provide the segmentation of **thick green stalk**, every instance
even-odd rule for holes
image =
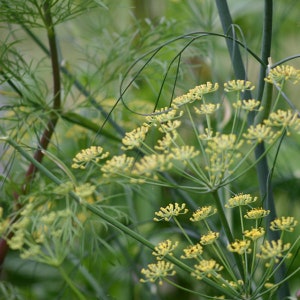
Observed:
[[[260,65],[260,70],[258,86],[257,99],[261,100],[263,96],[265,83],[264,79],[266,76],[266,72],[268,64],[268,61],[271,55],[272,38],[273,12],[273,0],[265,0],[264,18],[263,33],[261,52],[261,60],[265,63]]]
[[[240,50],[237,42],[235,42],[236,37],[234,36],[232,28],[233,23],[227,2],[226,0],[216,0],[216,3],[219,15],[223,30],[224,34],[231,38],[226,40],[228,51],[230,55],[236,79],[240,79],[245,80],[247,79],[247,75],[245,71],[244,65]],[[245,91],[243,99],[248,99],[252,98],[250,91]]]
[[[82,127],[90,130],[96,133],[100,132],[99,131],[99,125],[86,117],[83,116],[77,113],[71,112],[67,112],[62,114],[61,113],[61,118],[71,123],[76,124]],[[119,142],[121,142],[121,137],[117,136],[110,132],[110,130],[103,129],[101,132],[102,135],[112,140]]]
[[[229,243],[233,243],[235,240],[230,228],[226,217],[224,211],[224,206],[222,203],[217,191],[212,192],[212,193],[218,213],[218,215],[221,221],[221,225],[222,225]],[[240,275],[243,274],[243,270],[241,258],[237,253],[233,253],[234,259],[235,257],[236,264],[235,264],[238,268]]]
[[[260,70],[258,88],[258,99],[262,99],[265,85],[264,78],[266,74],[266,67],[268,64],[268,59],[271,55],[272,35],[273,13],[273,0],[265,0],[264,14],[263,35],[261,54],[261,60],[262,62]],[[263,199],[265,199],[264,203],[264,207],[272,212],[268,217],[267,222],[276,217],[276,211],[272,189],[269,183],[269,175],[270,173],[266,156],[262,157],[265,152],[265,147],[262,142],[255,150],[255,156],[258,161],[257,170],[260,192]],[[241,55],[239,49],[234,42],[227,40],[227,45],[231,58],[235,74],[238,79],[246,79],[246,74]],[[228,32],[232,24],[232,20],[228,6],[227,1],[223,0],[216,0],[216,2],[224,33]],[[290,295],[290,294],[287,282],[278,289],[278,295],[280,299],[283,299]],[[279,282],[283,280],[286,272],[284,264],[281,264],[279,270],[275,275],[276,282]],[[264,103],[267,108],[271,106],[272,97],[269,97],[270,89],[268,89],[269,92],[266,99],[267,103]],[[268,231],[269,239],[278,239],[277,233]],[[254,123],[254,114],[249,114],[248,122],[250,125]],[[244,95],[245,99],[252,98],[250,91]]]
[[[266,157],[258,162],[257,167],[257,171],[261,195],[265,195],[264,208],[270,210],[270,214],[266,217],[267,224],[268,224],[277,217],[275,203],[272,189],[269,178],[271,175]],[[273,15],[273,0],[265,0],[264,15],[263,40],[262,42],[261,59],[267,66],[269,57],[271,56],[272,35]],[[262,99],[265,83],[264,78],[266,75],[266,67],[261,64],[258,91],[258,99]],[[272,104],[272,88],[269,84],[264,102],[265,108],[265,118]],[[288,282],[284,282],[279,288],[277,293],[280,300],[290,296]],[[281,263],[275,275],[275,282],[282,282],[286,275],[286,267],[284,263]],[[265,151],[265,147],[262,142],[255,150],[256,159],[262,156]],[[278,231],[270,231],[267,225],[268,231],[267,233],[270,240],[278,240],[280,237]]]

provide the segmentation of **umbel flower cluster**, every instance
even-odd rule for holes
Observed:
[[[66,182],[55,188],[51,187],[51,197],[49,191],[45,190],[43,195],[39,194],[32,194],[24,199],[25,202],[18,215],[3,218],[3,210],[0,206],[0,235],[5,238],[10,249],[19,251],[21,259],[27,260],[31,260],[57,267],[61,265],[78,238],[82,234],[83,226],[83,221],[80,213],[85,210],[74,202],[70,202],[69,193],[71,191],[75,192],[80,198],[86,199],[94,192],[95,188],[88,183],[76,187],[70,182]]]
[[[270,241],[266,239],[266,230],[261,226],[262,220],[271,212],[260,207],[252,207],[253,203],[257,202],[257,198],[247,194],[239,194],[229,199],[225,205],[225,209],[237,210],[240,215],[241,224],[235,235],[239,237],[228,243],[220,232],[214,231],[210,225],[212,220],[218,213],[217,209],[212,206],[203,206],[192,212],[189,220],[202,230],[198,240],[192,240],[180,224],[180,215],[190,214],[185,204],[172,203],[162,208],[155,214],[154,222],[173,222],[178,225],[185,239],[179,240],[177,234],[159,243],[154,249],[152,254],[157,260],[141,270],[143,277],[140,281],[143,283],[148,282],[152,283],[157,282],[161,285],[165,281],[172,284],[171,277],[176,277],[176,266],[179,260],[185,264],[192,280],[202,281],[215,287],[219,290],[219,294],[213,299],[258,299],[261,295],[273,293],[280,283],[273,283],[274,267],[290,257],[293,246],[289,243],[283,243],[285,232],[293,232],[297,222],[293,217],[280,217],[272,221],[269,227],[272,231],[281,231],[280,239]],[[236,267],[236,261],[242,261],[242,270]],[[193,291],[201,295],[202,292]]]
[[[300,134],[300,121],[298,113],[290,109],[282,109],[281,91],[287,80],[297,84],[300,78],[300,71],[286,65],[271,69],[265,81],[274,85],[278,91],[277,98],[271,107],[264,108],[260,99],[243,99],[244,91],[252,91],[256,88],[250,81],[234,80],[225,82],[222,89],[218,83],[207,82],[191,89],[185,94],[176,97],[168,107],[164,107],[146,116],[140,126],[126,133],[122,141],[122,153],[112,156],[101,147],[93,147],[81,151],[74,159],[73,168],[85,169],[89,165],[96,167],[101,173],[101,184],[115,182],[134,185],[147,184],[176,188],[190,192],[203,193],[210,193],[214,199],[216,207],[209,205],[200,207],[190,215],[189,220],[199,234],[199,239],[195,241],[189,235],[179,221],[180,214],[186,216],[189,212],[186,204],[172,203],[156,212],[154,221],[170,222],[178,227],[184,238],[178,238],[178,229],[175,237],[164,240],[152,248],[155,262],[142,269],[142,282],[154,283],[166,281],[186,291],[189,289],[177,285],[178,270],[187,272],[191,277],[191,281],[204,283],[214,288],[217,297],[205,295],[198,290],[190,291],[206,299],[264,299],[265,295],[269,300],[280,285],[291,276],[298,272],[299,268],[280,281],[274,279],[274,275],[291,254],[300,237],[293,244],[285,241],[285,233],[294,231],[297,221],[292,217],[280,217],[266,224],[270,211],[256,205],[257,198],[247,194],[240,194],[231,198],[224,204],[218,193],[225,187],[229,192],[230,184],[249,171],[280,139],[293,133]],[[238,212],[240,223],[239,230],[232,226],[233,222],[226,211]],[[253,153],[260,143],[264,143],[264,152],[258,157]],[[270,231],[280,231],[280,238],[273,239],[266,235]],[[216,224],[222,224],[222,230],[218,232]]]
[[[177,184],[166,179],[165,173],[171,174],[175,178],[180,178],[180,188],[204,193],[212,191],[226,185],[245,173],[256,164],[253,160],[253,152],[259,143],[266,142],[266,150],[265,155],[281,136],[285,134],[289,135],[293,132],[300,133],[300,121],[296,112],[273,108],[267,119],[249,126],[247,120],[249,114],[257,115],[264,110],[259,99],[242,99],[242,93],[247,90],[252,91],[255,87],[251,82],[242,80],[232,80],[224,84],[223,92],[225,96],[221,96],[219,84],[209,82],[195,87],[185,94],[174,98],[170,107],[161,108],[150,115],[146,116],[142,125],[126,133],[122,141],[122,149],[124,153],[110,157],[102,148],[93,146],[78,153],[74,159],[72,167],[84,169],[88,164],[95,164],[99,166],[103,175],[108,181],[124,181],[132,183],[153,183],[157,185],[172,186]],[[291,67],[282,67],[271,71],[266,81],[272,81],[282,86],[287,79],[295,83],[300,73]],[[285,76],[278,76],[281,71]],[[228,115],[232,117],[229,121]]]

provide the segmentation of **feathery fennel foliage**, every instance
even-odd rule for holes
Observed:
[[[262,41],[253,38],[253,31],[242,11],[250,5],[244,1],[234,7],[240,15],[231,16],[232,3],[225,1],[161,1],[155,6],[151,1],[124,1],[121,6],[111,1],[31,0],[27,1],[0,1],[1,37],[0,60],[1,146],[0,261],[3,273],[0,288],[1,297],[7,299],[111,299],[182,299],[291,299],[297,289],[299,237],[297,199],[289,196],[297,187],[291,179],[285,199],[273,186],[283,184],[278,175],[295,177],[299,168],[291,152],[298,148],[300,127],[298,107],[292,90],[297,90],[300,73],[296,66],[298,53],[282,59],[277,46],[271,59],[271,47],[274,40],[279,44],[280,32],[273,16],[290,12],[293,2],[283,10],[273,8],[273,1],[265,0],[261,13],[254,5],[246,11],[252,19],[262,19]],[[150,9],[149,18],[144,18]]]

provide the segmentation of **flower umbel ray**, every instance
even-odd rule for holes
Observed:
[[[177,114],[177,110],[173,108],[166,107],[159,110],[157,110],[151,115],[146,117],[146,119],[149,123],[151,125],[157,125],[171,121],[177,118],[182,116],[183,112],[181,111],[180,110],[179,115],[175,115]]]
[[[247,205],[251,203],[256,201],[257,199],[257,197],[253,197],[249,194],[239,194],[235,196],[231,198],[230,198],[225,206],[227,208],[232,208],[238,206],[242,206]]]
[[[184,255],[181,256],[182,259],[190,259],[199,257],[203,252],[203,248],[199,243],[194,245],[189,245],[187,248],[183,249]]]
[[[218,238],[220,234],[218,233],[220,232],[214,232],[210,231],[210,232],[206,234],[201,237],[200,242],[202,245],[206,245],[214,243]]]
[[[247,212],[244,216],[246,219],[259,219],[267,216],[268,214],[269,216],[270,210],[266,210],[260,207],[256,208],[254,208],[248,211]]]
[[[99,146],[91,146],[90,148],[81,150],[81,152],[77,154],[73,160],[72,168],[78,168],[85,169],[87,163],[92,162],[93,162],[97,163],[99,160],[104,159],[107,157],[108,157],[109,153],[107,152],[103,153],[103,148]]]
[[[256,110],[258,111],[263,110],[263,107],[260,106],[260,101],[259,101],[255,99],[249,99],[247,100],[240,101],[242,100],[240,100],[235,103],[233,103],[233,107],[236,108],[241,108],[246,111],[252,111]]]
[[[184,203],[180,205],[177,203],[174,204],[172,203],[168,205],[168,206],[159,208],[161,209],[159,210],[161,211],[155,212],[155,215],[159,217],[160,218],[156,218],[152,219],[155,221],[159,221],[163,220],[166,221],[170,221],[171,218],[175,216],[177,216],[181,214],[186,214],[188,211],[189,210],[185,208],[186,206],[186,204]]]
[[[179,242],[177,241],[173,243],[172,242],[171,240],[167,240],[158,244],[155,248],[155,251],[151,253],[159,259],[157,260],[162,260],[165,256],[169,254],[169,255],[173,255],[172,251],[177,247]]]
[[[217,135],[210,140],[208,142],[208,149],[205,150],[209,153],[222,153],[227,152],[230,150],[238,150],[242,145],[242,140],[238,143],[236,143],[237,138],[235,134],[220,134],[222,135]]]
[[[232,80],[225,83],[224,84],[224,91],[227,92],[231,92],[236,91],[243,92],[246,90],[252,90],[256,87],[249,81],[241,80]]]
[[[190,221],[195,222],[202,220],[203,220],[216,213],[217,211],[217,209],[212,207],[213,206],[203,206],[195,211],[190,219]]]
[[[109,160],[102,166],[101,170],[104,174],[104,177],[107,177],[117,175],[117,174],[130,172],[134,162],[134,158],[132,157],[128,157],[124,154],[121,155],[112,157],[113,158]]]
[[[248,238],[249,238],[254,241],[261,237],[265,234],[265,229],[263,227],[259,227],[257,228],[252,228],[251,230],[247,230],[243,232],[244,236]]]
[[[291,128],[295,130],[299,130],[300,125],[300,121],[298,117],[298,114],[290,110],[285,111],[280,109],[275,112],[272,112],[269,117],[269,119],[265,120],[264,123],[269,126],[282,127],[282,128],[287,130],[287,134],[289,135],[290,133],[287,129]]]
[[[132,174],[136,176],[143,176],[152,177],[156,178],[156,172],[158,172],[165,171],[171,169],[172,165],[169,155],[161,154],[151,154],[153,155],[148,155],[143,157],[140,161],[135,164],[135,168],[133,169]]]
[[[280,230],[283,231],[293,232],[294,231],[294,227],[297,225],[298,221],[293,217],[280,217],[271,222],[270,229],[274,231]]]
[[[223,266],[219,265],[215,260],[211,259],[209,260],[201,260],[199,264],[194,266],[195,270],[190,274],[195,277],[197,278],[195,279],[201,280],[205,277],[211,278],[209,277],[219,278],[221,275],[217,273],[220,272],[223,268]]]
[[[131,131],[126,133],[124,139],[123,137],[122,142],[124,146],[120,147],[124,150],[129,150],[131,149],[140,147],[142,143],[146,137],[146,135],[149,129],[149,125],[145,124]]]
[[[220,104],[215,104],[209,103],[207,104],[202,104],[201,103],[200,108],[194,107],[195,112],[200,115],[204,114],[209,115],[207,114],[211,114],[218,110],[220,106]]]
[[[177,271],[173,270],[174,266],[172,263],[160,260],[155,264],[149,264],[147,269],[142,268],[141,273],[146,276],[144,277],[147,279],[140,279],[140,282],[145,283],[145,282],[149,282],[153,283],[157,280],[158,280],[160,285],[162,285],[163,281],[164,278],[168,276],[173,276],[177,273],[175,272]]]
[[[255,126],[251,125],[247,130],[247,133],[244,133],[243,136],[245,138],[248,140],[248,143],[252,143],[250,142],[252,141],[260,143],[264,141],[267,142],[272,142],[276,139],[277,135],[275,132],[273,132],[271,127],[267,126],[264,124],[259,124]]]
[[[236,241],[228,245],[227,247],[230,252],[235,252],[241,255],[245,253],[250,253],[251,251],[251,249],[249,247],[251,242],[249,241],[251,240],[236,240]]]
[[[264,259],[275,259],[276,264],[279,260],[279,258],[283,257],[283,253],[287,251],[290,247],[291,245],[290,243],[284,244],[283,244],[282,240],[276,240],[278,241],[271,240],[273,241],[265,241],[263,245],[261,245],[261,253],[259,253],[258,252],[257,257]]]
[[[201,152],[197,150],[196,151],[194,146],[189,146],[185,145],[187,146],[182,146],[178,148],[173,148],[171,149],[172,153],[171,155],[172,159],[185,162],[186,161],[191,159],[199,155],[200,153]]]
[[[297,83],[300,79],[300,70],[298,70],[291,66],[287,65],[282,65],[284,66],[278,66],[274,68],[271,69],[265,81],[273,84],[276,83],[279,85],[284,81],[289,80],[291,80],[293,84]]]

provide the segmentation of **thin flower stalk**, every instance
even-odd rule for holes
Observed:
[[[186,240],[187,240],[190,245],[193,245],[193,242],[192,241],[182,226],[176,217],[173,218],[173,219],[177,226],[180,230],[184,236]]]
[[[237,275],[235,272],[235,268],[230,261],[230,258],[224,252],[224,248],[221,246],[219,241],[217,240],[213,243],[209,244],[209,247],[211,247],[213,251],[211,252],[214,253],[215,253],[217,258],[218,258],[226,270],[228,274],[231,279],[232,280],[236,282],[238,279]]]
[[[199,133],[196,126],[194,119],[191,114],[191,113],[188,106],[187,108],[186,106],[186,110],[194,133],[197,138],[197,143],[198,143],[201,154],[203,157],[204,162],[207,164],[208,162],[207,156],[206,155],[204,146],[201,139],[199,139]],[[206,177],[204,173],[201,169],[202,168],[198,168],[202,179]],[[210,131],[209,128],[208,131]]]

